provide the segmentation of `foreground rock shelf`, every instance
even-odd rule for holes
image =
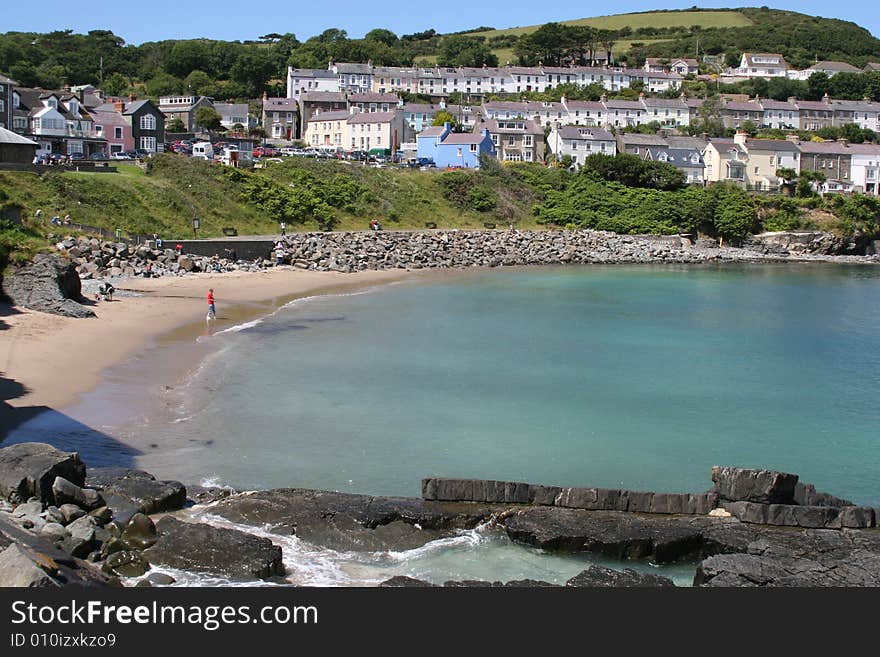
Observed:
[[[547,486],[522,483],[431,478],[423,481],[423,499],[382,497],[290,488],[239,494],[215,489],[193,489],[132,469],[87,469],[77,456],[40,443],[25,443],[0,449],[0,557],[0,586],[118,585],[121,578],[139,578],[138,586],[173,584],[173,578],[149,570],[160,565],[244,582],[265,579],[284,584],[283,551],[268,538],[202,521],[200,512],[239,525],[267,528],[278,537],[294,535],[316,546],[340,551],[367,552],[414,549],[462,530],[487,525],[502,529],[512,541],[554,552],[587,553],[622,561],[647,560],[653,563],[697,562],[695,586],[880,586],[880,512],[817,491],[793,474],[736,468],[713,468],[711,491],[681,494]],[[592,567],[566,582],[566,586],[672,586],[671,580],[654,575]],[[445,582],[445,586],[554,586],[550,583],[525,579],[508,582]],[[382,586],[433,586],[427,582],[397,576]],[[203,505],[180,517],[165,515],[155,523],[151,515],[172,513],[194,503]],[[763,511],[781,521],[775,525],[754,522],[769,519]]]

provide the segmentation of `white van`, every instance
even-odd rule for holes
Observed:
[[[214,152],[212,144],[208,142],[198,142],[192,145],[192,157],[209,160],[214,160]]]

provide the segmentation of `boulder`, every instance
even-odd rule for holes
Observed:
[[[52,588],[60,586],[45,570],[37,565],[20,545],[13,543],[0,552],[0,587],[39,588]]]
[[[714,466],[712,470],[712,480],[715,485],[715,491],[721,500],[730,501],[745,501],[766,504],[795,504],[794,497],[795,489],[798,479],[797,475],[774,471]]]
[[[122,533],[121,539],[123,543],[133,550],[143,550],[155,544],[158,538],[156,526],[149,517],[141,513],[137,513],[130,519]]]
[[[62,540],[68,536],[68,532],[63,525],[52,522],[48,522],[40,529],[40,535],[52,541]]]
[[[48,522],[64,525],[68,523],[62,511],[57,507],[53,505],[48,507],[41,516]]]
[[[218,528],[203,523],[183,522],[170,516],[164,516],[157,525],[158,538],[155,544],[142,553],[149,562],[188,571],[213,573],[236,580],[264,579],[284,573],[281,548],[273,544],[270,540],[232,529]]]
[[[134,550],[117,551],[107,557],[102,566],[103,572],[121,577],[137,577],[143,575],[149,569],[150,565],[140,551]]]
[[[163,573],[156,572],[152,572],[147,575],[147,578],[152,584],[162,586],[168,586],[174,584],[177,580],[173,577],[167,574]]]
[[[58,475],[53,482],[52,489],[56,504],[75,504],[80,507],[87,510],[95,509],[102,506],[104,502],[99,492],[93,489],[85,489]]]
[[[38,254],[30,263],[6,273],[2,280],[2,290],[17,306],[58,315],[80,318],[96,316],[94,312],[82,304],[81,283],[74,262],[51,254]]]
[[[121,519],[124,525],[135,512],[149,514],[182,509],[186,502],[186,488],[178,481],[157,481],[153,475],[139,470],[120,468],[95,468],[89,471],[88,485],[100,489],[108,507],[112,509],[115,523]]]
[[[69,523],[87,514],[86,512],[78,506],[74,504],[64,504],[59,507],[65,519],[64,525],[65,524]]]
[[[55,480],[59,476],[78,486],[82,486],[85,479],[85,466],[76,452],[64,452],[44,443],[21,443],[0,449],[0,496],[13,502],[20,502],[35,496],[45,503],[54,505],[55,501],[52,486]]]
[[[573,587],[671,587],[675,584],[668,578],[648,573],[640,573],[631,569],[620,571],[594,565],[566,581],[566,586]]]

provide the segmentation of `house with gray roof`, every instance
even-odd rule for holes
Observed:
[[[203,96],[187,95],[179,94],[160,97],[157,109],[165,116],[166,124],[178,118],[183,124],[185,132],[196,132],[199,128],[196,121],[197,110],[202,107],[214,109],[213,99]]]
[[[647,161],[660,162],[670,164],[684,172],[687,184],[703,184],[705,180],[704,174],[705,166],[702,153],[696,149],[682,149],[659,147],[646,148],[643,158]]]
[[[317,91],[336,92],[340,91],[339,76],[332,71],[323,69],[301,69],[288,67],[287,82],[287,98],[299,99],[302,94]]]
[[[598,154],[613,156],[617,154],[617,145],[614,135],[601,128],[585,126],[556,126],[552,128],[547,141],[547,147],[556,157],[558,162],[568,155],[572,160],[572,164],[577,170],[590,155]]]
[[[122,113],[131,127],[132,137],[136,148],[152,153],[164,151],[166,115],[150,99],[143,100],[133,100],[126,105]]]
[[[494,145],[495,152],[500,161],[544,162],[545,141],[543,129],[532,120],[524,118],[512,119],[489,119],[477,124],[477,131],[487,129]]]
[[[221,118],[221,124],[228,130],[233,131],[236,125],[241,125],[244,130],[249,130],[256,126],[256,119],[250,115],[248,103],[215,103],[214,108]]]
[[[299,106],[296,98],[270,98],[265,93],[262,102],[262,124],[267,136],[273,139],[290,140],[296,139],[300,135],[298,118],[299,112]]]

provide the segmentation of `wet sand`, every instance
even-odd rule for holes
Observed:
[[[6,306],[1,314],[0,368],[3,384],[0,405],[0,436],[39,410],[63,408],[76,402],[83,394],[95,389],[108,369],[159,345],[191,340],[208,330],[206,292],[213,287],[217,308],[217,318],[209,327],[213,332],[264,315],[295,298],[369,287],[402,279],[412,274],[404,270],[368,271],[351,274],[304,271],[283,267],[254,273],[238,272],[149,279],[128,279],[117,286],[122,292],[111,302],[99,302],[93,307],[98,318],[80,319],[67,318]],[[179,363],[183,369],[193,364]],[[123,296],[130,291],[138,296]]]

